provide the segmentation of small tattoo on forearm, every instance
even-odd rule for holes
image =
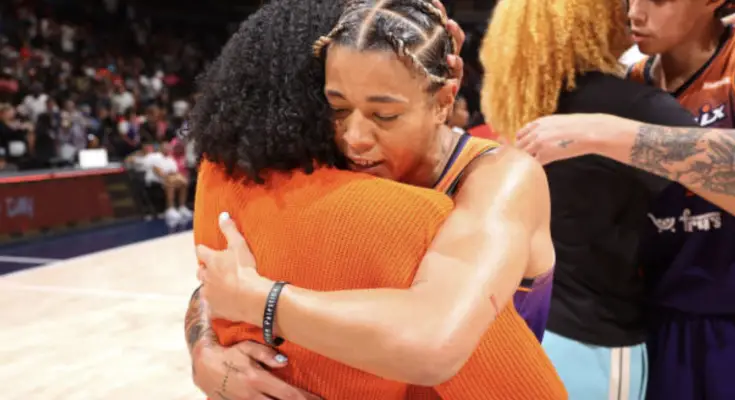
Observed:
[[[558,142],[558,146],[561,148],[566,148],[575,141],[571,140],[573,139],[565,139],[567,140],[562,140]]]

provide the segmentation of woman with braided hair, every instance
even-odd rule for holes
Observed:
[[[311,250],[302,249],[300,264],[284,264],[264,255],[257,245],[260,232],[239,226],[254,243],[252,256],[229,218],[220,224],[230,246],[221,253],[199,246],[201,293],[213,317],[213,329],[222,345],[260,338],[260,327],[287,340],[281,349],[290,357],[290,368],[274,372],[287,381],[328,398],[371,398],[377,387],[388,391],[381,397],[468,399],[564,399],[567,395],[524,320],[506,337],[507,316],[518,308],[541,338],[546,317],[554,255],[548,228],[549,205],[545,180],[541,167],[521,151],[454,133],[444,123],[458,88],[447,60],[457,46],[446,28],[446,17],[440,9],[423,0],[351,1],[336,25],[313,44],[314,55],[326,65],[323,91],[332,110],[335,141],[352,171],[445,192],[454,198],[455,206],[406,286],[393,284],[391,289],[379,289],[381,280],[364,281],[357,278],[373,268],[399,273],[407,268],[398,261],[381,265],[343,263],[339,266],[314,264],[311,258],[333,240],[352,240],[348,238],[316,238]],[[200,216],[215,205],[213,187],[200,185],[196,209]],[[335,367],[335,361],[387,379],[433,388],[411,388]],[[523,360],[511,341],[533,339],[533,356]],[[343,281],[322,283],[330,271]],[[277,310],[274,316],[263,318],[266,297],[269,310]],[[196,218],[197,228],[217,221]],[[275,279],[290,281],[287,285],[274,286]],[[379,224],[383,221],[364,220],[365,224]],[[332,359],[315,358],[313,352]],[[274,332],[266,325],[275,321]],[[362,375],[361,385],[352,381]]]

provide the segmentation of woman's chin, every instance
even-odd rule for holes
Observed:
[[[383,162],[379,164],[374,166],[367,167],[363,167],[352,164],[350,166],[350,170],[356,172],[362,173],[386,179],[392,179],[392,177],[389,170],[385,166]]]

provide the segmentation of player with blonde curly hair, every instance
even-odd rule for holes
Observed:
[[[572,399],[615,399],[642,398],[645,392],[647,370],[645,343],[646,336],[645,287],[636,258],[650,202],[671,182],[600,156],[589,155],[546,165],[552,200],[552,237],[556,251],[556,272],[549,319],[543,345],[562,378]],[[512,142],[517,131],[538,118],[555,114],[586,113],[605,113],[661,125],[688,126],[693,124],[693,117],[664,92],[623,79],[624,69],[617,61],[631,44],[626,28],[626,4],[622,1],[574,0],[500,0],[481,48],[481,59],[485,68],[482,105],[486,120],[496,131]],[[558,141],[557,147],[576,146],[573,141]],[[537,157],[532,148],[522,147]]]
[[[727,15],[732,12],[733,0],[628,0],[631,34],[641,51],[650,55],[632,66],[628,75],[629,79],[663,89],[696,116],[700,129],[663,127],[604,115],[588,116],[553,116],[535,122],[520,133],[519,145],[533,154],[543,163],[588,154],[596,154],[675,181],[659,198],[650,211],[645,246],[640,261],[645,267],[650,290],[648,303],[651,308],[647,343],[650,369],[647,399],[735,399],[735,385],[727,367],[735,357],[735,303],[730,300],[735,289],[735,181],[735,99],[735,32]],[[559,142],[572,143],[560,149]]]
[[[561,0],[517,0],[499,2],[483,43],[480,56],[486,71],[481,97],[484,114],[491,116],[493,129],[501,133],[507,138],[527,123],[539,117],[554,113],[557,109],[560,94],[564,91],[572,91],[576,86],[576,77],[587,72],[598,72],[613,75],[625,72],[617,59],[631,45],[624,25],[625,7],[622,1]]]

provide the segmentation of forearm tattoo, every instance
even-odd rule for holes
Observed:
[[[630,156],[632,165],[690,187],[728,195],[735,195],[735,130],[696,128],[677,128],[643,125],[639,129]]]
[[[206,312],[206,305],[200,296],[201,286],[193,292],[185,317],[185,330],[187,345],[191,353],[196,344],[203,339],[209,341],[214,339],[214,334],[212,330],[210,322]]]

